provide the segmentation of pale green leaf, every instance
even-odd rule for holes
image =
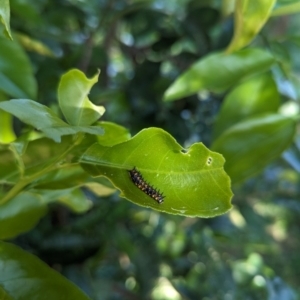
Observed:
[[[96,106],[89,100],[88,95],[92,87],[98,80],[99,72],[92,78],[90,79],[87,78],[84,73],[76,69],[73,69],[64,74],[61,79],[58,90],[58,98],[60,107],[65,117],[69,124],[77,126],[86,126],[90,125],[94,123],[104,114],[105,110],[103,106]]]
[[[236,0],[235,15],[234,31],[234,35],[231,42],[227,48],[226,52],[229,53],[239,50],[249,44],[261,29],[267,21],[270,16],[271,12],[276,0]]]
[[[21,33],[14,33],[14,36],[19,42],[26,50],[34,52],[44,56],[53,57],[55,56],[52,50],[40,41],[36,40],[31,37]]]

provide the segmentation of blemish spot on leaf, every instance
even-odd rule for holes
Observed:
[[[207,165],[211,165],[211,164],[213,160],[211,157],[208,157],[207,161]]]

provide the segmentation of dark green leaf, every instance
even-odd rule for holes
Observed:
[[[21,99],[17,100],[13,100],[0,102],[0,109],[10,113],[17,117],[22,121],[40,130],[47,136],[57,142],[60,142],[62,135],[66,135],[75,134],[79,132],[83,132],[98,135],[103,134],[103,130],[101,127],[91,126],[79,126],[73,127],[69,125],[56,116],[52,110],[45,106],[31,100]]]
[[[275,83],[270,73],[265,73],[254,77],[242,83],[233,89],[225,98],[215,124],[214,129],[214,138],[218,137],[223,132],[231,126],[247,118],[258,114],[277,111],[279,107],[280,97]]]
[[[84,73],[76,69],[73,69],[64,74],[61,79],[58,90],[58,98],[60,107],[65,117],[69,124],[76,126],[88,126],[94,123],[104,114],[105,110],[103,106],[96,106],[89,100],[88,95],[92,87],[98,80],[99,72],[91,79],[87,78]]]
[[[15,40],[14,42],[10,40],[0,37],[0,91],[2,91],[6,94],[16,98],[28,98],[35,99],[37,91],[37,84],[33,74],[31,64],[26,54],[19,44]]]
[[[266,114],[247,119],[231,127],[220,136],[212,145],[212,149],[223,154],[226,160],[225,169],[234,183],[252,176],[262,170],[268,164],[282,153],[291,143],[294,137],[296,124],[294,119],[277,114]]]
[[[201,59],[195,63],[172,84],[165,93],[164,100],[169,101],[174,100],[194,94],[202,90],[210,90],[214,92],[222,92],[238,82],[256,73],[262,72],[270,68],[274,61],[274,59],[270,53],[260,49],[250,48],[230,54],[220,53],[213,53]]]
[[[0,205],[0,239],[6,239],[14,237],[33,228],[40,219],[40,218],[44,216],[47,211],[46,205],[42,202],[41,198],[36,195],[32,193],[25,192],[20,194],[16,197],[2,205]]]
[[[89,298],[79,289],[75,285],[64,278],[63,276],[56,272],[36,257],[11,244],[3,242],[0,242],[0,296],[1,294],[1,289],[5,299],[24,300],[34,299],[35,300],[48,300],[52,299],[59,300],[88,300]]]
[[[167,132],[157,128],[149,128],[142,131],[128,141],[111,147],[107,147],[96,144],[90,147],[83,156],[81,160],[85,169],[95,176],[104,176],[110,179],[115,186],[122,191],[121,196],[141,206],[148,207],[164,212],[189,216],[211,217],[225,213],[231,208],[230,202],[232,195],[229,178],[223,169],[224,159],[220,154],[209,151],[202,143],[196,143],[187,150],[183,149]],[[135,186],[130,177],[128,171],[133,169],[135,166],[148,183],[161,191],[165,197],[164,203],[159,204]]]

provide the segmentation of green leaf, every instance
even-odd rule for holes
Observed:
[[[215,124],[214,129],[214,138],[218,137],[223,132],[233,125],[247,118],[258,114],[270,112],[275,112],[279,109],[280,101],[280,97],[275,83],[270,73],[265,73],[254,77],[242,83],[233,89],[225,98]]]
[[[17,179],[19,176],[19,169],[13,153],[8,147],[10,146],[6,146],[0,145],[0,183],[10,184],[14,184]],[[13,180],[12,178],[13,174],[15,178]]]
[[[35,52],[41,55],[51,57],[55,57],[55,55],[51,49],[44,44],[38,40],[36,40],[31,37],[26,35],[19,32],[20,33],[14,33],[14,36],[24,48],[25,50]]]
[[[39,196],[44,204],[54,203],[56,202],[60,203],[69,208],[76,213],[83,213],[87,211],[92,207],[93,203],[89,200],[86,197],[79,187],[71,187],[73,188],[57,189],[50,190],[44,189],[36,189],[30,190]]]
[[[276,6],[275,8],[272,12],[271,16],[277,16],[293,14],[298,13],[300,12],[300,5],[299,1],[296,2],[284,5]]]
[[[28,98],[35,99],[37,92],[37,84],[33,74],[31,64],[26,54],[20,45],[15,41],[11,41],[0,36],[0,91],[2,91],[6,94],[16,98]]]
[[[10,28],[10,11],[9,0],[1,0],[0,5],[0,23],[2,23],[4,25],[5,29],[5,33],[8,38],[12,40],[12,38]]]
[[[98,80],[99,72],[92,78],[90,79],[87,78],[84,73],[76,69],[74,69],[69,71],[63,75],[59,84],[58,93],[58,98],[60,107],[65,117],[69,124],[77,126],[86,126],[90,125],[94,123],[104,114],[105,110],[103,106],[96,106],[89,100],[88,95],[92,87]]]
[[[99,122],[96,124],[100,126],[104,129],[104,133],[105,132],[103,136],[97,136],[97,140],[101,145],[106,146],[112,146],[117,144],[123,142],[127,141],[131,136],[128,130],[124,127],[114,123],[110,122]]]
[[[226,131],[212,144],[212,150],[222,153],[226,160],[225,169],[234,183],[245,179],[263,170],[265,166],[280,155],[292,142],[295,132],[296,122],[291,118],[276,114],[264,114],[240,122]]]
[[[42,131],[46,136],[52,139],[57,142],[61,142],[61,136],[66,135],[75,134],[79,132],[83,132],[98,135],[103,134],[103,130],[101,127],[91,126],[78,126],[74,127],[69,125],[56,116],[52,110],[45,106],[34,101],[25,99],[19,99],[17,100],[12,100],[8,101],[0,102],[0,109],[10,113],[17,117],[25,123],[29,124],[37,129]]]
[[[32,193],[25,192],[19,195],[8,202],[0,206],[0,239],[5,239],[12,238],[24,232],[28,231],[35,226],[42,216],[46,215],[47,209],[46,205],[42,202],[41,198],[36,195]]]
[[[261,29],[267,21],[270,15],[276,0],[236,0],[235,15],[234,31],[234,35],[226,51],[228,53],[236,51],[244,47],[249,44]]]
[[[183,149],[167,132],[157,128],[149,128],[142,131],[128,141],[111,147],[107,147],[97,144],[93,145],[86,151],[81,159],[84,169],[95,176],[106,176],[121,192],[121,196],[139,205],[152,208],[163,212],[188,216],[213,217],[227,212],[231,207],[230,201],[232,196],[229,178],[223,169],[224,159],[220,154],[209,151],[202,143],[196,143],[187,150]],[[141,173],[145,181],[159,190],[165,197],[164,202],[159,204],[149,196],[140,190],[131,180],[128,172],[135,167]]]
[[[64,195],[58,198],[58,201],[66,206],[76,213],[84,213],[88,211],[93,205],[92,201],[88,200],[85,195],[81,189],[77,188],[78,189],[73,189],[71,192]]]
[[[265,71],[273,64],[274,60],[270,53],[260,49],[253,48],[249,48],[231,54],[219,53],[213,53],[201,59],[194,64],[185,72],[169,87],[165,93],[164,98],[165,101],[169,101],[188,96],[203,90],[210,90],[214,92],[223,92],[231,86],[253,74]]]
[[[5,143],[9,143],[16,139],[16,136],[13,129],[12,118],[13,117],[9,114],[3,111],[0,111],[0,129],[1,127],[0,134],[0,143],[7,144]],[[0,91],[0,102],[7,99],[6,95],[4,94]]]
[[[96,182],[90,182],[85,184],[84,185],[84,186],[96,195],[102,197],[106,197],[110,195],[111,195],[117,191],[113,188],[106,185],[108,184],[103,184]],[[105,177],[99,179],[104,179],[108,181]]]
[[[12,298],[15,300],[35,299],[33,300],[48,300],[52,299],[59,300],[88,300],[89,298],[77,287],[36,257],[28,253],[16,246],[5,242],[0,242],[0,294],[4,292],[4,296],[8,299]]]
[[[16,136],[13,130],[12,121],[12,116],[4,111],[0,111],[0,129],[1,127],[0,134],[0,143],[5,143],[3,144],[9,143],[16,139]]]

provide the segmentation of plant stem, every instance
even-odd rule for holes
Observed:
[[[9,201],[19,194],[27,185],[36,179],[45,174],[58,168],[57,163],[63,160],[68,153],[77,145],[82,141],[84,135],[82,134],[78,134],[74,140],[74,142],[61,154],[55,159],[51,161],[51,163],[42,170],[40,170],[33,174],[29,176],[23,178],[12,188],[7,193],[0,201],[0,205],[2,205]]]

